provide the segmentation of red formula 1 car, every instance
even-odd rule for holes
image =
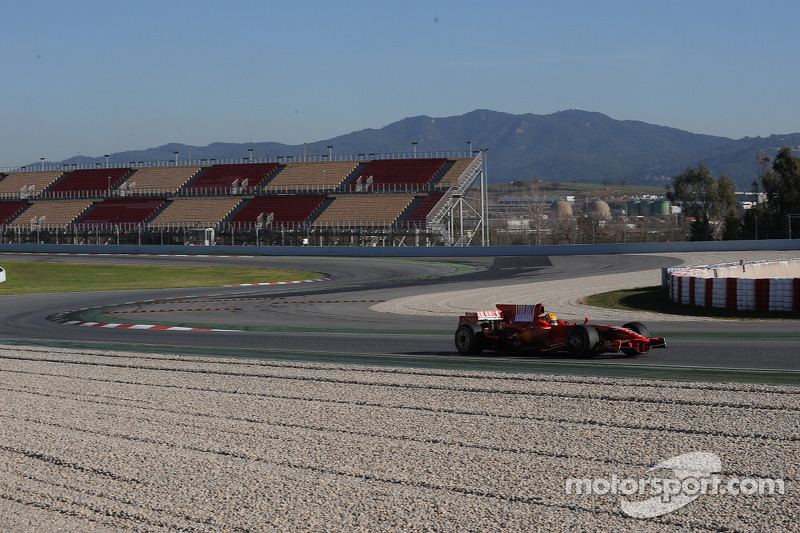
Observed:
[[[530,349],[545,353],[565,352],[576,357],[590,357],[605,353],[621,352],[629,357],[646,353],[652,348],[666,348],[665,338],[650,337],[647,327],[639,322],[630,322],[622,326],[598,325],[588,325],[588,318],[583,324],[569,323],[559,319],[552,313],[545,313],[544,305],[540,303],[535,305],[519,305],[497,304],[497,310],[476,312],[469,312],[459,318],[459,324],[455,334],[455,345],[459,352],[466,354],[476,354],[485,349],[498,350],[521,350]]]

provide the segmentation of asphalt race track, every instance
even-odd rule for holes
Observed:
[[[671,256],[651,255],[575,256],[555,267],[547,257],[520,257],[428,259],[352,259],[344,258],[217,256],[122,256],[24,255],[2,254],[0,262],[31,261],[230,266],[308,270],[325,274],[329,280],[302,284],[149,291],[128,291],[1,296],[0,342],[100,347],[205,355],[354,361],[377,362],[432,365],[479,364],[490,369],[493,360],[509,365],[528,363],[576,364],[576,360],[549,356],[504,356],[493,359],[488,352],[477,358],[464,358],[455,351],[452,338],[458,316],[416,316],[374,312],[369,308],[376,303],[416,294],[481,289],[540,281],[575,284],[593,275],[642,271],[681,263]],[[655,350],[643,358],[603,357],[580,363],[596,366],[621,365],[800,371],[800,332],[796,321],[685,321],[647,321],[652,334],[667,337],[668,350]],[[171,324],[189,327],[232,328],[227,331],[172,331],[68,325],[47,319],[52,315],[103,305],[102,313],[94,312],[95,322],[135,324]]]

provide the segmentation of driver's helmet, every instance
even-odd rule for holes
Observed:
[[[551,325],[556,325],[558,324],[558,320],[555,314],[553,313],[549,313],[545,314],[544,319]]]

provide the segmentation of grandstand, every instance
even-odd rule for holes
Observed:
[[[483,152],[463,156],[409,157],[366,159],[362,155],[334,160],[325,156],[283,163],[282,158],[267,162],[184,165],[133,164],[129,166],[67,170],[16,171],[0,174],[0,242],[33,242],[30,234],[35,233],[35,242],[100,242],[177,243],[191,241],[194,229],[213,230],[220,244],[252,243],[279,244],[321,243],[357,245],[377,242],[400,245],[404,236],[413,235],[415,242],[431,245],[467,244],[483,221],[474,208],[464,209],[469,191],[483,171]]]
[[[0,201],[0,225],[3,225],[21,213],[23,209],[28,206],[28,202],[23,200],[18,200],[16,201]]]
[[[351,187],[358,191],[382,191],[415,190],[427,187],[438,173],[444,166],[447,161],[445,158],[423,158],[421,159],[389,160],[372,160],[363,168]]]
[[[258,196],[248,201],[244,207],[231,219],[230,224],[236,227],[254,227],[259,224],[283,227],[301,225],[307,222],[318,208],[320,208],[327,197],[323,195],[285,195],[281,196],[274,195],[270,196]]]
[[[44,196],[54,198],[97,197],[105,195],[130,172],[131,168],[113,168],[111,169],[78,169],[63,175],[54,185],[44,192]]]
[[[65,173],[62,171],[59,170],[55,171],[45,171],[33,172],[29,171],[15,172],[0,175],[0,198],[29,198],[37,195],[49,187]]]
[[[223,194],[227,192],[238,194],[255,190],[278,167],[278,163],[251,163],[249,164],[226,164],[214,165],[206,169],[186,187],[186,191],[205,194]]]
[[[240,197],[190,197],[186,198],[176,198],[148,224],[152,227],[157,228],[203,227],[207,226],[214,227],[220,223],[244,200]]]
[[[405,220],[406,226],[417,227],[424,227],[427,221],[427,217],[437,204],[444,197],[444,192],[433,192],[421,198],[421,200]]]
[[[80,218],[77,223],[82,226],[91,225],[106,225],[137,226],[144,223],[150,217],[165,203],[166,198],[124,198],[106,199],[96,205],[86,214]]]
[[[22,227],[34,225],[47,228],[59,228],[63,229],[77,220],[95,201],[86,199],[67,199],[63,200],[38,200],[31,202],[28,208],[8,224],[13,227]]]
[[[174,194],[201,171],[202,167],[198,166],[179,166],[177,167],[148,167],[138,168],[119,186],[120,194],[153,195]]]
[[[468,170],[469,166],[473,163],[473,159],[469,158],[461,158],[452,161],[452,165],[447,170],[437,185],[437,188],[441,189],[445,189],[458,186],[459,180],[464,173]]]
[[[279,170],[264,189],[269,192],[332,191],[339,187],[357,167],[357,162],[349,161],[318,162],[300,163],[295,162],[280,166]]]
[[[332,202],[313,223],[313,227],[337,228],[368,227],[388,227],[398,220],[414,199],[414,195],[404,194],[382,194],[380,195],[342,195],[334,197]]]

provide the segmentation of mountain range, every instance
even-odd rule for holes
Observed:
[[[598,112],[567,110],[546,115],[505,113],[488,110],[476,110],[462,115],[440,118],[421,116],[406,118],[378,129],[365,129],[329,139],[298,145],[290,145],[274,142],[229,143],[219,142],[200,147],[174,143],[144,150],[121,152],[109,155],[110,162],[173,161],[177,150],[179,160],[221,159],[249,157],[251,147],[254,159],[269,157],[335,154],[366,154],[411,153],[415,148],[419,157],[438,152],[462,152],[464,156],[470,150],[487,149],[487,179],[491,183],[536,179],[548,181],[598,183],[625,183],[635,185],[669,185],[672,177],[703,162],[715,175],[728,174],[741,190],[750,190],[759,173],[756,156],[762,150],[772,158],[782,146],[800,147],[800,133],[734,139],[693,133],[682,130],[630,120],[616,120]],[[105,162],[105,156],[93,157],[81,156],[79,163]],[[73,157],[59,164],[74,164],[77,158]]]

